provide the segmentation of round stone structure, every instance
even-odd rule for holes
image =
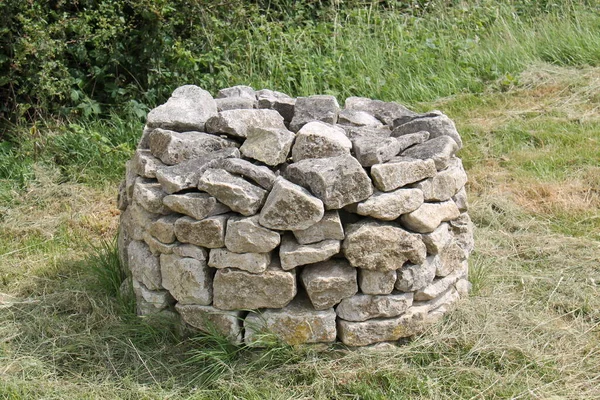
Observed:
[[[269,332],[288,344],[341,342],[352,347],[394,341],[420,333],[444,314],[469,288],[467,259],[473,248],[473,227],[467,211],[465,184],[468,178],[456,153],[463,145],[454,123],[439,110],[420,115],[397,103],[350,96],[341,109],[334,96],[322,95],[294,98],[279,92],[240,86],[222,89],[216,97],[195,85],[178,87],[167,102],[151,111],[134,157],[126,163],[126,176],[119,190],[120,225],[119,252],[135,294],[138,315],[175,311],[188,326],[203,331],[216,329],[233,342],[259,345],[261,333]]]

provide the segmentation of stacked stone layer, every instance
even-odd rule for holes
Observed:
[[[120,255],[130,277],[140,315],[176,310],[186,324],[200,330],[216,329],[235,343],[259,344],[261,333],[268,332],[291,344],[341,341],[350,347],[392,341],[417,334],[445,313],[469,289],[467,259],[473,248],[473,233],[464,186],[468,178],[456,153],[463,145],[453,122],[439,111],[419,115],[398,104],[351,96],[341,109],[333,96],[290,97],[282,93],[239,86],[221,90],[216,99],[199,87],[188,85],[175,90],[168,102],[151,111],[136,153],[126,165],[126,177],[120,188],[119,206],[122,211],[119,241]]]

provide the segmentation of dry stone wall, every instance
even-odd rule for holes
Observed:
[[[119,240],[120,255],[134,290],[139,315],[175,311],[187,325],[199,330],[216,329],[235,343],[258,344],[262,332],[270,332],[289,344],[341,341],[350,347],[393,341],[422,332],[469,290],[467,258],[473,248],[473,233],[464,186],[468,178],[456,153],[463,145],[453,122],[439,110],[418,115],[399,104],[356,97],[347,98],[342,109],[334,97],[322,95],[294,98],[278,92],[238,86],[221,90],[215,99],[204,89],[190,85],[177,88],[168,101],[150,112],[135,156],[126,164],[126,177],[120,188],[119,206],[122,211]]]

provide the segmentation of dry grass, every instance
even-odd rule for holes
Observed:
[[[271,359],[258,364],[253,354],[238,358],[212,351],[211,357],[226,366],[202,385],[192,379],[205,367],[186,364],[193,341],[180,343],[167,326],[118,314],[115,301],[102,292],[89,269],[89,243],[114,235],[117,217],[114,201],[115,185],[97,188],[76,184],[61,184],[50,168],[36,170],[37,180],[22,193],[14,193],[12,205],[3,204],[0,231],[0,398],[17,399],[111,399],[216,398],[239,399],[376,399],[399,398],[445,399],[467,398],[600,399],[600,243],[598,239],[599,167],[585,164],[560,164],[561,173],[531,174],[521,154],[540,149],[519,147],[522,131],[513,131],[514,124],[525,125],[524,131],[539,132],[547,142],[542,150],[558,160],[567,145],[553,139],[554,133],[573,126],[571,118],[582,119],[575,136],[597,141],[598,99],[592,88],[597,87],[600,69],[573,70],[541,67],[525,73],[520,79],[522,85],[506,93],[456,97],[435,105],[450,110],[465,135],[464,159],[469,168],[471,213],[476,225],[477,248],[471,259],[472,296],[462,301],[458,309],[424,335],[394,349],[350,351],[336,347],[320,353],[310,349],[279,349]],[[591,150],[580,149],[587,156]]]

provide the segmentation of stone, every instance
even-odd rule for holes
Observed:
[[[297,98],[294,111],[294,115],[290,123],[290,130],[297,133],[306,123],[313,121],[322,121],[330,124],[334,124],[337,122],[339,107],[337,100],[334,96],[326,95],[315,95],[307,97],[301,97]]]
[[[241,344],[242,340],[242,329],[243,311],[223,311],[209,305],[186,305],[177,303],[175,308],[185,323],[203,332],[211,334],[216,333],[222,335],[234,344]]]
[[[163,202],[169,209],[175,212],[189,216],[197,220],[200,220],[210,216],[221,214],[231,211],[228,207],[220,203],[213,197],[206,193],[187,193],[183,194],[175,194],[164,197]]]
[[[191,244],[186,244],[178,243],[178,245],[173,248],[173,253],[179,256],[179,257],[192,258],[196,259],[200,261],[208,261],[208,254],[207,250],[201,247]]]
[[[456,127],[452,120],[445,115],[438,111],[437,112],[433,112],[414,118],[407,122],[395,124],[394,129],[397,133],[397,135],[402,135],[409,134],[421,131],[426,131],[430,133],[430,138],[435,138],[443,136],[447,136],[453,139],[457,145],[458,149],[462,148],[462,141],[460,136],[457,131]]]
[[[241,153],[246,157],[262,162],[270,166],[275,166],[283,163],[286,161],[295,137],[294,133],[286,129],[270,128],[252,128],[247,131],[247,138],[240,149]]]
[[[294,298],[297,292],[295,271],[284,271],[275,259],[266,271],[260,274],[253,274],[249,272],[237,269],[220,269],[216,272],[213,283],[214,297],[214,306],[219,309],[226,310],[233,310],[240,309],[247,310],[263,308],[283,308]]]
[[[183,243],[188,243],[207,248],[215,248],[224,247],[224,239],[227,220],[230,215],[216,215],[199,221],[187,216],[179,218],[175,223],[175,233],[178,240]]]
[[[468,211],[469,206],[466,192],[465,187],[462,187],[452,198],[452,199],[457,206],[460,212],[463,213]]]
[[[151,128],[156,128],[171,129],[177,131],[192,131],[190,130],[204,131],[205,127],[205,122],[211,117],[217,114],[217,108],[213,98],[207,91],[193,85],[185,85],[176,89],[166,103],[157,107],[149,112],[147,116],[147,126]]]
[[[382,139],[389,138],[391,134],[390,128],[386,126],[376,127],[371,127],[363,126],[359,127],[347,126],[341,126],[345,131],[348,138],[352,140],[363,137],[373,137]]]
[[[457,151],[459,147],[453,139],[448,136],[441,136],[431,139],[423,143],[411,147],[401,153],[401,156],[425,160],[432,159],[434,162],[437,170],[442,170],[447,167]]]
[[[174,254],[162,254],[160,257],[160,268],[162,276],[162,284],[180,304],[210,305],[212,301],[212,272],[205,261],[201,261],[194,258],[180,257]]]
[[[155,314],[165,309],[173,304],[174,300],[168,291],[164,290],[150,290],[142,283],[134,279],[130,280],[136,299],[137,314],[142,316]]]
[[[473,251],[474,247],[474,225],[471,220],[470,216],[466,213],[461,213],[459,217],[450,221],[449,225],[453,235],[456,242],[463,250],[467,256]]]
[[[457,282],[462,276],[463,271],[456,271],[445,277],[433,279],[433,282],[424,288],[416,291],[414,295],[414,301],[425,301],[433,299],[439,296]]]
[[[208,264],[211,267],[219,269],[230,268],[235,268],[257,274],[264,272],[267,268],[271,261],[271,253],[235,253],[223,248],[219,248],[210,250],[210,256]]]
[[[173,248],[177,245],[173,243],[167,244],[161,242],[155,238],[146,231],[143,234],[143,238],[144,242],[148,245],[150,250],[153,255],[168,254],[173,253]]]
[[[264,340],[264,335],[271,334],[284,343],[291,345],[297,345],[307,343],[327,343],[334,342],[336,338],[336,315],[333,309],[315,310],[307,299],[303,296],[299,296],[282,309],[276,310],[271,309],[258,313],[250,313],[244,321],[245,335],[244,342],[249,345],[260,346]]]
[[[439,255],[440,261],[437,266],[436,271],[436,276],[440,277],[444,277],[449,275],[455,271],[462,269],[462,263],[467,259],[467,255],[464,251],[455,241],[450,241],[442,250]]]
[[[246,109],[252,109],[257,108],[257,102],[255,99],[251,99],[240,97],[229,97],[227,98],[219,98],[215,99],[216,106],[219,112],[231,110]]]
[[[281,244],[279,253],[282,269],[289,270],[301,265],[311,264],[327,260],[340,252],[340,241],[336,240],[326,240],[321,242],[305,245],[298,244],[292,235],[284,235]]]
[[[369,197],[373,192],[371,181],[359,162],[353,157],[349,155],[318,159],[307,159],[289,165],[284,172],[284,176],[291,181],[310,190],[315,196],[322,200],[327,210],[334,209],[339,209],[347,205],[361,201]]]
[[[229,251],[240,253],[267,253],[274,249],[279,245],[281,238],[279,233],[266,228],[259,224],[259,216],[245,217],[232,216],[228,221],[225,237],[225,245]]]
[[[160,184],[155,181],[146,179],[139,177],[141,178],[136,179],[133,190],[133,200],[149,212],[156,214],[168,214],[169,210],[163,205],[163,199],[167,194],[162,189]]]
[[[358,284],[361,292],[365,294],[376,295],[386,295],[392,293],[397,279],[397,270],[385,271],[377,271],[358,268]]]
[[[400,218],[402,225],[413,231],[420,233],[429,233],[434,231],[441,223],[457,218],[460,214],[459,210],[451,200],[435,203],[424,203],[416,210],[406,214],[403,214]]]
[[[375,318],[387,318],[399,316],[405,312],[413,303],[413,293],[398,293],[386,295],[378,295],[358,294],[348,298],[343,299],[336,308],[336,314],[345,321],[364,321]]]
[[[359,322],[346,321],[342,319],[337,320],[338,337],[346,346],[365,346],[375,343],[396,341],[402,338],[413,336],[423,331],[425,326],[423,322],[426,315],[426,310],[421,308],[417,310],[411,311],[412,306],[405,314],[396,317],[390,318],[373,319],[365,321]]]
[[[132,159],[133,161],[133,171],[138,175],[145,178],[156,178],[156,174],[157,170],[165,166],[159,159],[153,156],[149,150],[142,149],[138,149],[135,153]]]
[[[305,229],[320,221],[324,214],[324,207],[322,201],[312,195],[304,188],[288,181],[282,177],[278,177],[275,182],[272,189],[267,198],[260,214],[259,223],[266,228],[282,230],[296,230]]]
[[[145,125],[143,131],[142,130],[142,135],[140,139],[136,148],[142,150],[149,150],[149,137],[150,133],[155,129],[153,128],[148,127],[150,126]]]
[[[459,296],[464,297],[468,296],[468,295],[472,288],[472,284],[466,279],[462,278],[457,281],[454,286]]]
[[[150,134],[149,141],[150,149],[151,153],[165,164],[170,165],[174,165],[193,158],[205,156],[210,153],[230,147],[239,147],[238,143],[232,140],[223,138],[206,133],[193,131],[183,133],[160,129],[156,129]]]
[[[271,190],[277,175],[267,167],[253,164],[249,161],[238,158],[219,159],[215,162],[211,163],[211,168],[220,168],[232,174],[241,176],[254,182],[266,190]]]
[[[136,181],[139,177],[136,173],[133,160],[128,160],[125,165],[125,193],[128,205],[129,203],[130,205],[133,199],[133,194],[134,186]]]
[[[283,117],[285,122],[289,123],[293,118],[296,99],[289,96],[283,93],[266,89],[264,89],[257,92],[258,108],[263,109],[263,108],[276,110]]]
[[[426,142],[429,138],[429,132],[423,131],[404,135],[400,136],[396,136],[393,130],[391,136],[396,138],[400,148],[399,153],[403,151],[412,146]]]
[[[381,138],[373,136],[363,136],[352,140],[354,155],[363,167],[370,167],[376,164],[381,164],[394,158],[401,150],[400,142],[394,138],[390,137],[386,138]]]
[[[240,177],[231,174],[221,169],[209,169],[200,177],[198,187],[201,190],[209,193],[222,203],[228,206],[234,211],[246,216],[254,215],[260,210],[265,200],[267,193],[264,189],[252,184]]]
[[[305,229],[299,230],[294,230],[293,233],[296,239],[299,244],[307,244],[319,242],[326,240],[343,240],[345,237],[344,231],[339,214],[337,210],[332,210],[330,211],[326,211],[320,221]]]
[[[338,124],[342,125],[353,126],[357,126],[380,127],[384,125],[376,118],[372,115],[364,111],[355,110],[349,109],[344,109],[339,112],[338,119]]]
[[[122,180],[119,185],[118,189],[117,200],[117,208],[121,211],[125,211],[129,204],[129,200],[126,191],[126,180]]]
[[[157,171],[157,178],[164,191],[169,194],[173,194],[180,191],[197,187],[199,179],[206,170],[211,167],[216,160],[230,158],[240,158],[240,151],[236,148],[228,148],[210,153],[203,156],[194,158],[173,166],[164,167]]]
[[[150,225],[160,217],[160,215],[148,211],[141,206],[136,202],[134,202],[128,206],[126,210],[122,215],[121,221],[121,225],[125,227],[131,239],[140,241],[143,240],[143,234]]]
[[[296,162],[306,159],[315,158],[325,158],[345,155],[349,155],[352,148],[352,143],[347,137],[343,129],[320,121],[312,121],[307,123],[297,132],[295,142],[292,148],[292,159]]]
[[[345,102],[345,109],[363,111],[368,113],[387,125],[392,126],[394,120],[407,116],[412,117],[418,115],[400,104],[393,102],[385,102],[378,100],[373,100],[368,98],[354,97],[348,97]]]
[[[237,85],[232,87],[220,89],[216,97],[217,99],[230,98],[243,98],[252,100],[256,99],[256,92],[252,87],[244,85]]]
[[[418,182],[413,185],[416,188],[420,189],[423,193],[425,201],[443,201],[451,199],[464,186],[467,181],[467,176],[462,166],[462,162],[457,158],[453,158],[450,162],[448,168],[438,172],[434,177]]]
[[[174,226],[175,222],[180,216],[176,215],[168,215],[158,219],[150,224],[147,229],[147,232],[158,240],[164,243],[173,243],[176,239],[174,230]]]
[[[426,246],[428,253],[432,254],[436,254],[440,253],[443,248],[452,240],[452,235],[449,229],[449,223],[441,223],[435,230],[430,233],[425,233],[421,235],[422,239]]]
[[[213,117],[206,122],[206,129],[208,133],[225,134],[239,138],[246,138],[249,128],[265,128],[286,129],[283,118],[277,111],[266,109],[236,109],[219,112],[218,116]]]
[[[409,233],[396,224],[387,222],[381,222],[370,220],[364,220],[353,224],[349,224],[346,228],[346,238],[343,242],[342,247],[343,253],[352,266],[369,270],[386,271],[397,270],[408,260],[415,264],[423,262],[426,256],[426,248],[419,235]]]
[[[412,292],[424,289],[426,287],[433,282],[438,268],[440,264],[440,258],[437,256],[428,256],[423,263],[417,265],[413,264],[405,264],[398,272],[398,277],[395,286],[396,289],[403,292]]]
[[[394,190],[424,179],[435,176],[436,172],[435,163],[431,160],[425,160],[402,157],[396,157],[385,163],[373,165],[370,172],[375,186],[380,190],[386,192]]]
[[[389,192],[383,192],[375,191],[371,197],[357,204],[356,212],[360,215],[369,216],[382,220],[389,221],[397,219],[401,215],[415,210],[421,206],[424,201],[422,192],[418,189],[399,189]]]
[[[340,259],[334,259],[305,266],[300,275],[300,279],[315,310],[325,310],[337,304],[343,299],[352,296],[357,293],[358,289],[357,282],[357,273],[356,269],[350,266],[347,261]]]
[[[159,258],[152,254],[147,244],[142,241],[132,240],[129,244],[127,249],[128,259],[128,265],[133,279],[144,284],[144,286],[150,290],[158,290],[163,289],[161,282],[161,273],[160,269]]]

